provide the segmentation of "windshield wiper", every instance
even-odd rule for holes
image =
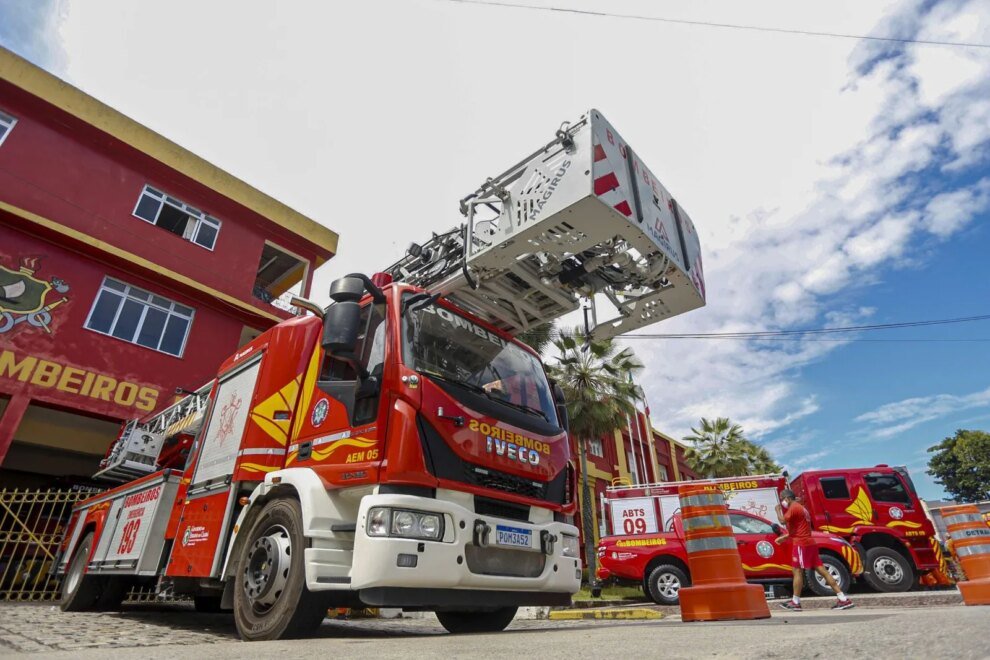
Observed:
[[[526,405],[513,402],[508,400],[504,400],[493,396],[489,393],[485,392],[489,399],[524,412],[542,417],[545,421],[550,422],[549,417],[542,410]]]
[[[487,398],[492,401],[535,416],[539,416],[549,423],[550,421],[549,417],[541,410],[525,405],[516,403],[493,395],[482,387],[478,385],[447,376],[432,371],[420,370],[424,375],[462,387]]]

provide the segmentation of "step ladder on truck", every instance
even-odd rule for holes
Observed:
[[[124,589],[140,581],[195,598],[198,610],[232,609],[242,639],[261,640],[304,635],[318,625],[329,607],[388,607],[433,611],[451,633],[505,629],[520,605],[565,605],[579,588],[581,571],[576,528],[568,522],[576,507],[575,479],[562,392],[548,380],[538,355],[513,336],[588,305],[614,308],[608,315],[591,314],[589,330],[594,337],[615,336],[704,305],[704,286],[698,237],[687,215],[601,114],[593,109],[525,159],[484,184],[460,202],[465,224],[411,247],[403,258],[376,276],[349,275],[331,283],[329,308],[296,298],[294,305],[308,311],[265,332],[221,364],[201,414],[138,422],[117,442],[130,443],[135,432],[154,430],[145,446],[173,447],[166,459],[122,462],[128,447],[112,448],[102,475],[124,483],[77,506],[57,564],[64,579],[64,610],[109,609],[119,606]],[[186,455],[173,448],[193,438]]]

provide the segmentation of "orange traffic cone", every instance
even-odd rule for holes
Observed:
[[[679,592],[680,607],[683,621],[702,621],[769,618],[770,614],[762,587],[746,583],[737,546],[722,492],[712,486],[694,485],[682,485],[678,491],[692,586],[681,588]]]
[[[956,583],[966,605],[990,605],[990,527],[983,519],[977,507],[972,505],[944,507],[941,511],[948,533],[951,538],[953,550],[967,579]]]

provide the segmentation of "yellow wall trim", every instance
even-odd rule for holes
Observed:
[[[82,243],[93,247],[103,252],[125,260],[139,267],[156,272],[181,285],[194,289],[254,315],[266,318],[277,323],[283,321],[280,317],[249,304],[239,299],[204,285],[186,276],[165,268],[144,258],[92,237],[84,233],[15,206],[0,201],[0,210],[10,213],[30,222]]]
[[[49,103],[161,162],[167,166],[200,183],[283,227],[289,231],[333,253],[337,252],[338,234],[271,197],[205,160],[6,49],[0,47],[0,78]],[[317,267],[324,259],[317,259]]]

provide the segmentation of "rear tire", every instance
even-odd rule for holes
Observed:
[[[864,576],[866,582],[875,590],[881,592],[904,592],[911,589],[915,581],[914,571],[909,560],[895,550],[883,546],[867,549]]]
[[[64,611],[72,612],[91,611],[95,609],[101,592],[99,577],[87,574],[86,569],[94,540],[94,532],[89,532],[77,546],[63,581],[60,608]]]
[[[830,554],[821,554],[821,559],[825,568],[837,582],[842,593],[847,592],[851,584],[851,573],[842,560]],[[815,570],[805,570],[805,582],[810,590],[818,596],[834,596],[833,590]]]
[[[131,588],[132,584],[132,580],[126,577],[112,576],[107,577],[103,577],[101,585],[102,589],[94,609],[98,611],[120,611],[123,602]]]
[[[672,606],[679,604],[679,588],[690,586],[690,578],[681,568],[670,564],[662,564],[651,570],[646,582],[646,592],[656,604]]]
[[[494,610],[465,612],[436,612],[437,617],[444,628],[449,632],[453,634],[497,632],[504,630],[511,622],[517,611],[517,607],[505,607]]]
[[[280,498],[267,502],[247,532],[246,541],[239,551],[237,567],[232,577],[234,581],[234,618],[239,635],[246,641],[272,640],[303,637],[314,631],[326,617],[329,601],[328,595],[309,591],[305,584],[304,553],[308,543],[302,531],[301,506],[297,500],[290,498]]]

